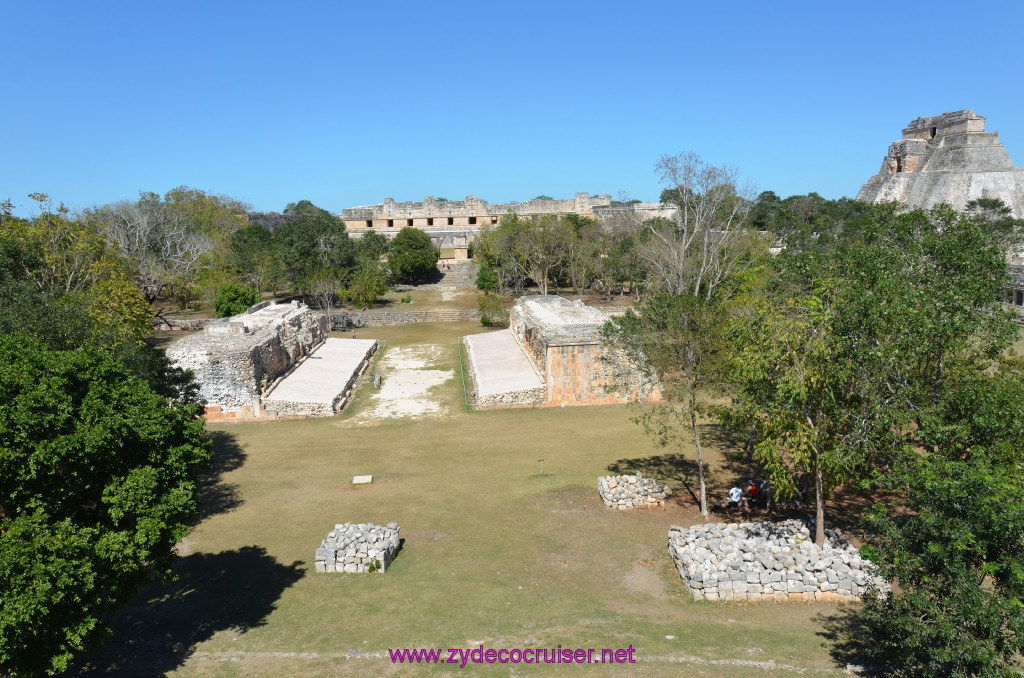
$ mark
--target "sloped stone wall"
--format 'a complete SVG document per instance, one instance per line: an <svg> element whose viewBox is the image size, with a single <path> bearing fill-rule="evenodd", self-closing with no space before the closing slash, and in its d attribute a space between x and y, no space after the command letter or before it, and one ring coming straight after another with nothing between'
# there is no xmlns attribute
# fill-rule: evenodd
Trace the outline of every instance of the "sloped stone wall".
<svg viewBox="0 0 1024 678"><path fill-rule="evenodd" d="M599 494L605 506L610 509L625 510L636 508L665 507L665 499L673 493L671 489L659 484L653 478L644 478L640 472L630 475L606 476L598 479Z"/></svg>
<svg viewBox="0 0 1024 678"><path fill-rule="evenodd" d="M669 529L668 552L695 600L857 601L868 589L889 590L889 584L881 579L874 564L860 556L859 551L836 530L826 527L826 543L820 548L815 545L811 536L814 525L795 520L777 522L731 523L710 523L686 528L674 526Z"/></svg>
<svg viewBox="0 0 1024 678"><path fill-rule="evenodd" d="M190 335L172 344L167 350L167 356L176 366L194 371L202 398L226 416L234 410L258 411L262 389L280 376L302 357L308 354L323 342L327 333L327 319L301 304L278 304L265 307L255 312L208 324L202 333Z"/></svg>
<svg viewBox="0 0 1024 678"><path fill-rule="evenodd" d="M377 326L388 326L417 323L438 322L449 322L473 320L479 320L479 312L475 310L454 310L450 311L344 311L331 314L331 329L336 330L342 330L360 327Z"/></svg>

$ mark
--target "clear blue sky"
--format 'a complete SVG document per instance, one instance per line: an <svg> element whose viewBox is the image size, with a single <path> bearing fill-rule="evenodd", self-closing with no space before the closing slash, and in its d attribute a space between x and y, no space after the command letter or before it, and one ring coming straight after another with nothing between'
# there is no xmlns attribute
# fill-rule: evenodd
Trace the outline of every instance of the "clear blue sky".
<svg viewBox="0 0 1024 678"><path fill-rule="evenodd" d="M715 164L732 164L759 188L783 195L816 191L828 197L851 196L879 168L887 147L912 118L970 107L988 118L1017 165L1024 165L1024 51L1020 50L1024 5L1018 0L985 3L807 2L414 2L16 2L0 2L0 199L10 196L25 214L37 190L76 209L185 185L229 195L267 212L304 198L333 211L385 199L421 200L426 194L458 200L471 193L491 202L525 200L540 194L569 198L578 190L656 200L660 190L652 167L659 154L695 150Z"/></svg>

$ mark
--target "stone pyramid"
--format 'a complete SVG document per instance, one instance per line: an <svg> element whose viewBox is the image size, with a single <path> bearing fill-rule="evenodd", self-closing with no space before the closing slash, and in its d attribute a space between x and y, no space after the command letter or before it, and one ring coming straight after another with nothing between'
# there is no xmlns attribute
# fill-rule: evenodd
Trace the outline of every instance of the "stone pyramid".
<svg viewBox="0 0 1024 678"><path fill-rule="evenodd" d="M902 131L902 139L891 144L878 174L870 178L857 194L856 199L876 203L896 201L915 207L929 208L945 202L962 211L970 200L985 198L999 198L1011 209L1014 217L1024 218L1024 168L1016 168L998 137L998 132L985 132L985 118L975 114L973 110L964 110L915 119Z"/></svg>

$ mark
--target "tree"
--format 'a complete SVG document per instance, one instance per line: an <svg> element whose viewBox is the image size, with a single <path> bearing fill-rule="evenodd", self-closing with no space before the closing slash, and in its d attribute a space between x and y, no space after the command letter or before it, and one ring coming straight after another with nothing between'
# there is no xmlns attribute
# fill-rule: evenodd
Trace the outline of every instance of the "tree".
<svg viewBox="0 0 1024 678"><path fill-rule="evenodd" d="M0 671L13 676L31 676L40 671L58 672L66 668L74 655L102 641L109 634L108 615L133 597L139 586L154 578L169 578L174 545L184 536L199 512L196 472L210 463L210 445L204 436L199 406L170 403L96 347L56 353L26 336L0 336L0 591Z"/></svg>
<svg viewBox="0 0 1024 678"><path fill-rule="evenodd" d="M669 294L690 294L708 299L713 297L719 284L730 275L737 266L749 261L749 254L755 247L756 237L747 226L752 189L740 187L738 171L727 166L717 167L706 163L696 153L685 153L675 156L663 155L655 166L660 178L668 186L662 198L675 206L675 213L671 219L661 218L648 220L636 226L638 237L643 245L638 251L654 281Z"/></svg>
<svg viewBox="0 0 1024 678"><path fill-rule="evenodd" d="M973 372L954 377L955 386L944 390L937 425L930 431L934 452L909 451L886 478L886 489L899 495L900 501L876 505L865 519L869 543L863 550L881 567L883 576L900 584L891 594L870 596L860 615L872 639L874 658L910 675L1017 675L1024 646L1024 567L1024 507L1021 503L1020 480L1024 471L1019 451L1024 445L1024 372L1020 361L1002 361L993 373Z"/></svg>
<svg viewBox="0 0 1024 678"><path fill-rule="evenodd" d="M799 490L800 477L805 474L813 480L816 517L815 544L824 545L824 504L829 491L853 477L863 460L859 454L863 440L855 438L861 416L868 419L872 413L862 411L859 390L855 386L858 375L856 366L842 350L841 342L831 329L836 325L835 294L822 293L791 299L783 306L764 304L742 326L741 333L735 336L737 373L744 386L737 407L747 415L740 421L751 421L758 438L753 455L769 474L776 495L791 499Z"/></svg>
<svg viewBox="0 0 1024 678"><path fill-rule="evenodd" d="M388 257L388 263L394 277L401 281L410 282L421 279L436 270L439 253L438 249L434 246L430 236L418 229L404 226L391 242L391 252Z"/></svg>
<svg viewBox="0 0 1024 678"><path fill-rule="evenodd" d="M934 452L933 432L944 425L937 409L954 373L990 370L990 363L1009 343L1016 331L995 296L1005 276L1005 252L1018 238L1012 224L993 223L978 215L959 214L949 209L902 211L891 205L874 206L860 218L840 222L827 242L811 238L804 249L785 250L773 263L779 274L764 297L748 302L732 332L738 373L742 386L737 404L744 427L753 426L756 458L771 471L777 492L793 494L801 472L813 478L820 541L824 501L830 489L851 481L870 477L872 469L887 468L904 447Z"/></svg>
<svg viewBox="0 0 1024 678"><path fill-rule="evenodd" d="M226 283L219 288L215 303L215 309L219 318L233 316L242 313L255 304L259 303L261 296L255 289L234 283Z"/></svg>
<svg viewBox="0 0 1024 678"><path fill-rule="evenodd" d="M130 276L148 301L153 302L171 285L190 281L199 271L210 266L212 253L217 248L223 246L234 231L246 225L245 206L228 198L210 195L195 189L180 187L167 192L163 197L153 192L142 192L137 202L123 201L85 211L82 219L98 225L130 264Z"/></svg>
<svg viewBox="0 0 1024 678"><path fill-rule="evenodd" d="M486 294L477 298L477 305L481 320L481 324L485 327L508 327L510 314L505 305L505 300L498 295Z"/></svg>
<svg viewBox="0 0 1024 678"><path fill-rule="evenodd" d="M485 264L480 266L475 284L477 288L483 291L487 294L496 290L498 285L498 279L493 270Z"/></svg>
<svg viewBox="0 0 1024 678"><path fill-rule="evenodd" d="M482 266L486 266L495 273L498 279L497 289L511 291L517 296L521 294L525 286L529 256L526 245L526 234L531 226L530 222L519 217L515 212L509 211L500 221L496 227L483 229L474 241L474 253L482 262Z"/></svg>
<svg viewBox="0 0 1024 678"><path fill-rule="evenodd" d="M285 214L290 219L274 231L274 236L280 244L283 264L290 283L300 291L310 293L316 288L315 296L322 301L332 300L343 287L346 279L356 263L356 249L345 228L344 222L334 215L314 205L307 200L286 207Z"/></svg>
<svg viewBox="0 0 1024 678"><path fill-rule="evenodd" d="M269 289L273 290L280 281L283 275L282 257L278 241L269 230L259 224L251 224L233 233L229 242L230 262L237 270L242 280L253 287L260 293Z"/></svg>
<svg viewBox="0 0 1024 678"><path fill-rule="evenodd" d="M150 329L151 309L126 274L125 263L91 223L69 219L65 208L50 211L47 195L33 194L46 210L30 221L8 217L0 228L0 295L6 297L8 304L0 310L0 330L7 324L11 331L23 330L44 338L55 348L71 348L90 341L105 346L140 342Z"/></svg>
<svg viewBox="0 0 1024 678"><path fill-rule="evenodd" d="M375 259L363 258L354 273L344 294L346 299L365 309L373 305L379 297L387 293L387 271L383 263Z"/></svg>
<svg viewBox="0 0 1024 678"><path fill-rule="evenodd" d="M372 231L367 231L357 240L357 248L358 252L361 257L375 261L379 261L389 253L390 249L390 244L386 238L378 232Z"/></svg>
<svg viewBox="0 0 1024 678"><path fill-rule="evenodd" d="M721 395L727 374L725 357L727 345L723 338L724 315L717 303L690 295L675 296L660 294L645 302L636 313L630 308L624 316L611 319L602 332L611 347L624 358L616 367L616 380L621 382L625 373L638 369L645 373L645 380L657 378L666 404L649 408L634 419L659 446L667 447L685 444L687 438L693 442L696 453L699 487L699 506L702 517L708 515L702 441L697 423L699 416L711 412L714 397Z"/></svg>
<svg viewBox="0 0 1024 678"><path fill-rule="evenodd" d="M571 232L564 221L555 215L540 215L524 219L528 226L523 233L524 238L523 245L527 255L526 272L539 288L542 295L548 295L548 285L554 271L565 263L568 251L568 243Z"/></svg>

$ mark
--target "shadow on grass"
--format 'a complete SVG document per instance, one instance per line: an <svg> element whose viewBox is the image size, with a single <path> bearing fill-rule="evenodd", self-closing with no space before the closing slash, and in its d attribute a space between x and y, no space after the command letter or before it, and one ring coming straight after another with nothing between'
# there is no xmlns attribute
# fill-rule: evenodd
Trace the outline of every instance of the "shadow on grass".
<svg viewBox="0 0 1024 678"><path fill-rule="evenodd" d="M228 512L238 507L243 503L238 486L223 480L224 475L241 467L247 456L234 434L222 431L209 432L214 445L213 460L213 468L203 473L199 480L201 499L204 517Z"/></svg>
<svg viewBox="0 0 1024 678"><path fill-rule="evenodd" d="M820 615L814 619L824 628L816 634L826 640L829 646L829 652L836 664L844 668L850 665L857 666L856 675L863 676L882 676L891 674L891 670L885 664L884 658L879 655L876 642L871 636L858 615L858 608L843 608L833 614Z"/></svg>
<svg viewBox="0 0 1024 678"><path fill-rule="evenodd" d="M112 640L93 655L79 662L66 676L146 676L161 675L182 666L197 644L207 640L217 633L230 630L239 635L264 624L281 594L304 575L304 563L298 560L290 565L280 564L260 546L248 546L218 553L198 553L179 559L174 568L179 578L173 583L146 587L138 598L114 617Z"/></svg>
<svg viewBox="0 0 1024 678"><path fill-rule="evenodd" d="M697 483L697 465L696 461L678 453L667 454L648 457L618 460L607 467L610 472L617 475L640 472L645 476L653 478L659 483L667 485L675 490L681 486L688 492L695 502L700 502L693 485Z"/></svg>

